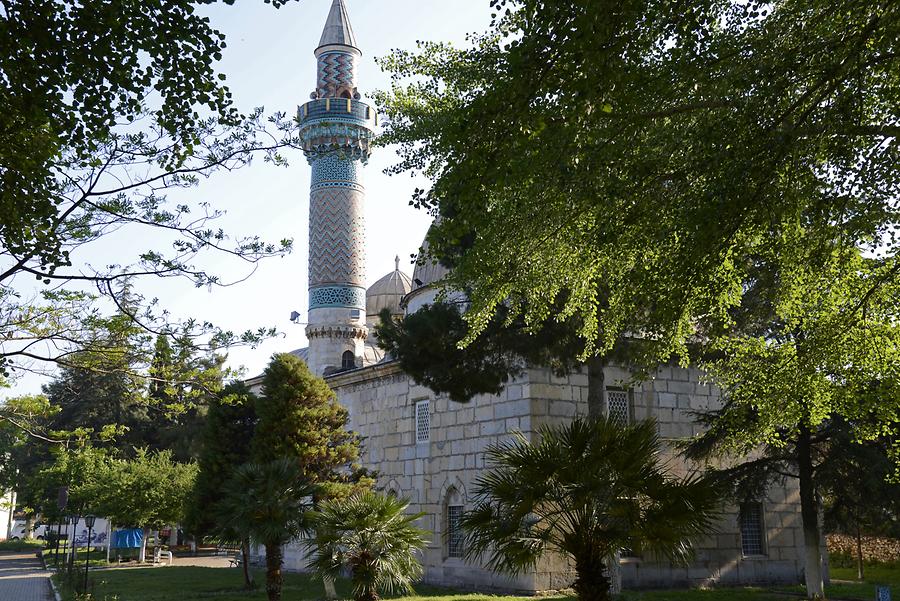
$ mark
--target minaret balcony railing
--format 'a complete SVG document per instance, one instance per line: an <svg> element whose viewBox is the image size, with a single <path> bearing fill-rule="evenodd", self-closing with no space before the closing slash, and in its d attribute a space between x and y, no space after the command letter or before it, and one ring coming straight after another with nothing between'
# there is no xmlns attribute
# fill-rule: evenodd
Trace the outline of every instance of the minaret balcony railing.
<svg viewBox="0 0 900 601"><path fill-rule="evenodd" d="M320 98L301 105L298 110L298 121L302 124L312 121L325 120L349 120L360 123L370 129L377 127L378 123L377 112L364 102L347 98Z"/></svg>

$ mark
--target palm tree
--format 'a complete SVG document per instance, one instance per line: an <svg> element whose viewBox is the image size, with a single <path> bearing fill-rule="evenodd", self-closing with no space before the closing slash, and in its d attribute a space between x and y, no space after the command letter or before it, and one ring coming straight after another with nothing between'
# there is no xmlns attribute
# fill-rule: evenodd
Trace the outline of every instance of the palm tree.
<svg viewBox="0 0 900 601"><path fill-rule="evenodd" d="M314 553L309 566L324 578L337 578L345 567L349 569L356 601L378 601L380 591L390 594L397 592L413 593L412 582L421 576L423 569L416 556L418 551L425 545L427 532L413 526L413 522L424 514L405 514L409 502L365 490L346 499L324 501L312 517L317 536L310 543Z"/></svg>
<svg viewBox="0 0 900 601"><path fill-rule="evenodd" d="M521 433L486 450L492 469L475 481L476 507L464 515L461 524L465 534L467 559L485 558L493 571L518 574L535 567L545 551L558 552L571 558L577 575L573 586L580 601L605 601L610 599L610 581L606 563L624 547L645 554L665 556L673 560L689 556L692 539L709 533L718 511L718 491L708 480L695 476L676 479L666 473L659 461L660 442L653 421L623 427L606 417L592 420L578 418L566 426L541 428L539 442L531 443Z"/></svg>
<svg viewBox="0 0 900 601"><path fill-rule="evenodd" d="M266 550L266 591L269 601L280 601L283 582L282 566L283 558L283 545L303 535L309 535L309 513L312 497L319 490L305 479L296 461L288 459L282 459L266 463L248 463L237 468L225 487L223 497L216 507L220 523L231 523L240 534L263 544Z"/></svg>

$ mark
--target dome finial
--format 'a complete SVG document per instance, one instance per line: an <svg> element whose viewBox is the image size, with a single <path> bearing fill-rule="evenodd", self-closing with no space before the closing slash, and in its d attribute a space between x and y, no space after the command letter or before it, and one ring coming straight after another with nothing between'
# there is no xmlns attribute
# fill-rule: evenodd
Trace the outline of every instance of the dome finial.
<svg viewBox="0 0 900 601"><path fill-rule="evenodd" d="M396 257L395 255L395 271L400 271L399 267L400 265L400 258L398 254Z"/></svg>

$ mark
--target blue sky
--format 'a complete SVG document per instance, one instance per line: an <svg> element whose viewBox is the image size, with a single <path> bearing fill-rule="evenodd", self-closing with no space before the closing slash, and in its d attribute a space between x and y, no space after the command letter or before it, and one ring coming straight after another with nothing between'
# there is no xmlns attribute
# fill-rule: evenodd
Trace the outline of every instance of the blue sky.
<svg viewBox="0 0 900 601"><path fill-rule="evenodd" d="M188 282L149 280L138 283L139 292L158 301L176 317L195 317L237 332L262 326L277 326L285 335L256 349L233 349L230 355L232 366L245 365L249 374L259 373L272 353L306 346L303 326L290 324L289 316L293 309L305 314L307 303L307 245L309 168L301 154L289 155L290 168L275 168L260 161L234 173L218 175L189 190L169 195L173 202L188 194L194 202L207 201L228 212L221 224L230 234L257 235L267 240L294 239L295 250L288 258L266 260L247 282L225 289L194 289ZM316 64L314 54L332 0L296 0L277 10L259 0L245 0L230 6L218 4L205 9L213 24L226 35L228 46L220 64L240 110L263 106L268 114L278 111L294 114L298 105L306 101L315 86ZM413 49L420 38L465 44L465 34L486 29L490 16L489 0L347 0L352 23L363 55L359 81L362 94L390 87L389 75L381 72L373 60L395 48ZM387 176L382 171L397 159L391 149L380 149L366 168L368 276L370 284L394 269L394 256L401 256L401 268L411 274L410 255L418 250L430 222L428 215L407 205L414 187L425 187L427 182L407 176ZM223 256L206 263L228 280L241 278L247 271ZM20 380L8 394L38 393L43 379L31 375ZM108 240L103 251L92 249L91 253L116 253L121 245L134 245L133 239ZM85 260L101 261L97 254Z"/></svg>

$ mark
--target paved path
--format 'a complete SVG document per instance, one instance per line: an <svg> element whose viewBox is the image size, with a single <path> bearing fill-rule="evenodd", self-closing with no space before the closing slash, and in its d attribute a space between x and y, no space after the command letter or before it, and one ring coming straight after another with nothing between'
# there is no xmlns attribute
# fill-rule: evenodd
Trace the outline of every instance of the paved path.
<svg viewBox="0 0 900 601"><path fill-rule="evenodd" d="M0 601L53 601L49 581L49 573L43 570L40 560L33 553L23 554L0 554Z"/></svg>

